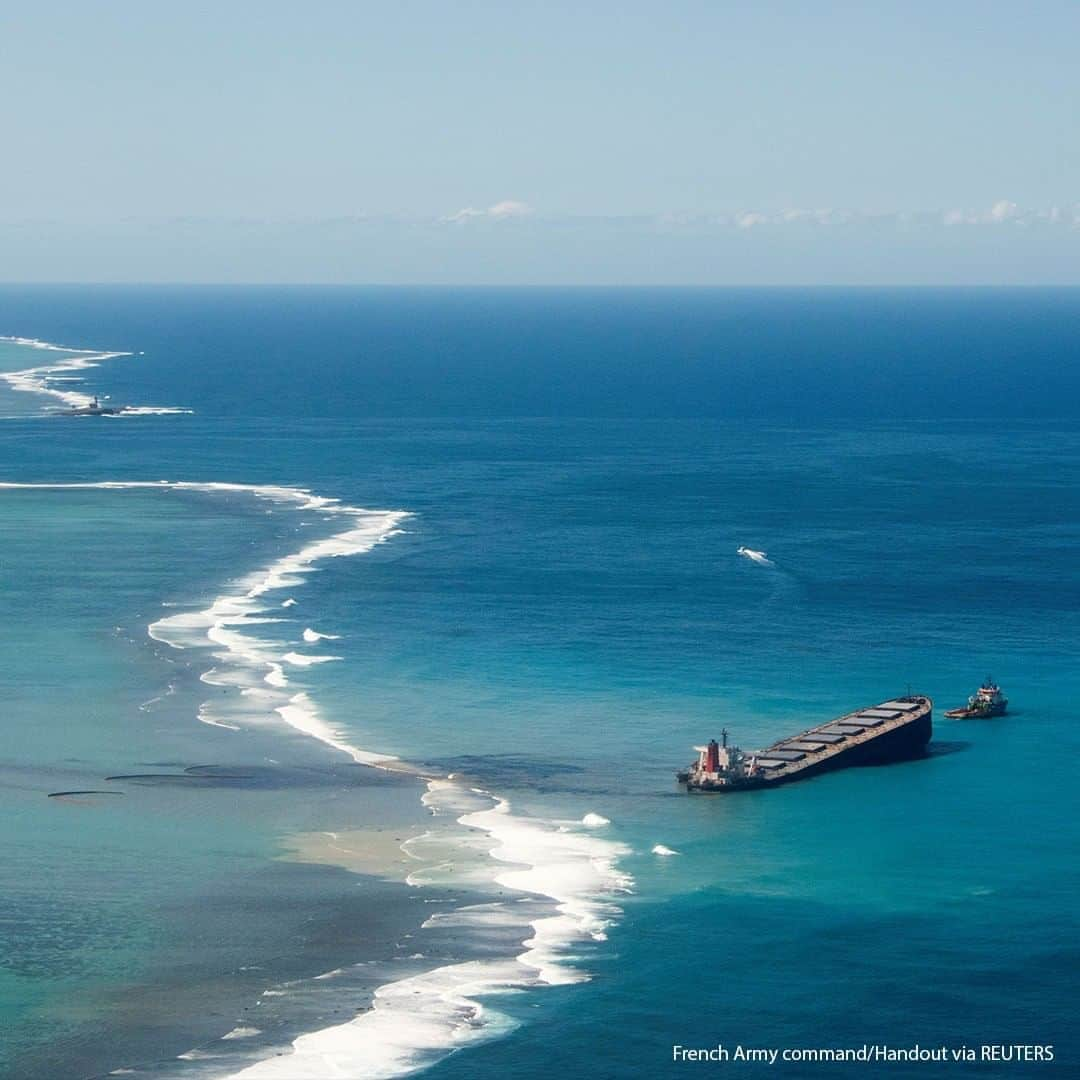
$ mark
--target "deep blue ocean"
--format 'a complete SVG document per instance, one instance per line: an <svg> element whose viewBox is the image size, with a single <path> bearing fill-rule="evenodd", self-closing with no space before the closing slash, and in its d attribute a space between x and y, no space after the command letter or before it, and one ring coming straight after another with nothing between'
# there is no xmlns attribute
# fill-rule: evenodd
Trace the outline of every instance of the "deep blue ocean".
<svg viewBox="0 0 1080 1080"><path fill-rule="evenodd" d="M422 1067L433 1080L544 1077L1077 1075L1080 939L1075 687L1080 671L1080 298L1078 290L722 290L1 287L0 372L23 372L88 356L93 363L0 382L0 647L6 703L0 752L0 1076L79 1078L131 1067L140 1076L391 1076ZM910 689L935 698L935 731L928 758L734 796L688 796L673 777L721 727L747 749ZM673 1062L673 1047L807 1050L916 1047L1053 1046L1053 1061L927 1061L918 1064ZM412 883L295 853L298 834L403 841L433 829L411 852ZM1011 699L1007 717L976 722L944 719L991 672ZM121 417L59 418L59 392L147 409ZM392 985L436 1003L421 1014L370 991ZM405 772L369 767L367 754L400 759ZM740 545L767 552L768 565L738 557ZM341 1025L329 1043L293 1041Z"/></svg>

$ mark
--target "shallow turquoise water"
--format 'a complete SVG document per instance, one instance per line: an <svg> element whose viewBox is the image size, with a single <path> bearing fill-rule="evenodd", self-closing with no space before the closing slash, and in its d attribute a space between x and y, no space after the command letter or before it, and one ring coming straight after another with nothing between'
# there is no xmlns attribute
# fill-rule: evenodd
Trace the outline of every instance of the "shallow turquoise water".
<svg viewBox="0 0 1080 1080"><path fill-rule="evenodd" d="M102 499L100 493L5 492L1 532L5 618L0 625L7 688L6 735L0 792L5 855L1 872L5 931L3 998L8 1054L25 1040L45 1042L60 1037L91 1013L87 997L146 973L175 930L173 911L214 892L220 879L236 875L273 852L273 839L257 828L259 816L274 813L259 792L242 808L210 790L197 803L165 792L139 791L136 809L130 793L61 801L43 797L52 790L118 790L104 779L108 774L152 771L152 763L191 759L192 752L212 753L213 741L194 732L180 704L192 691L173 664L146 647L145 626L171 594L190 598L191 573L210 574L234 550L257 548L260 523L197 504L144 497Z"/></svg>
<svg viewBox="0 0 1080 1080"><path fill-rule="evenodd" d="M1076 353L1073 295L859 294L658 294L635 306L625 295L469 294L456 307L442 294L285 295L268 314L266 292L134 291L128 294L7 291L5 332L147 354L86 375L121 400L190 404L196 414L71 424L47 419L8 420L0 433L4 480L51 481L179 478L301 485L359 506L411 510L405 532L365 556L330 560L298 590L297 623L334 633L337 661L303 673L311 694L356 745L476 776L522 811L567 821L602 813L635 885L606 941L581 947L590 982L497 999L522 1025L512 1034L449 1057L430 1071L443 1076L678 1075L670 1045L818 1046L1055 1043L1058 1071L1075 1065L1077 830L1071 763L1079 747L1072 715L1080 611L1080 428L1062 391ZM200 687L183 684L164 728L145 724L138 706L170 685L168 656L140 633L166 602L195 607L296 540L296 520L243 502L147 492L3 492L5 622L1 638L10 682L10 767L101 771L114 760L220 760L231 735L194 720ZM86 857L117 874L166 842L176 856L123 896L62 905L41 921L61 965L89 956L83 978L122 979L126 963L154 964L153 898L183 878L195 904L208 876L266 856L296 808L273 817L274 792L245 792L226 823L190 816L174 801L116 842L115 808L59 818L32 785L5 789L7 842L33 854L30 881L57 874L70 892ZM748 747L910 686L937 699L934 751L927 760L734 798L688 798L674 787L672 771L722 725ZM11 1015L65 1000L66 982L24 960L21 935L3 976ZM991 670L1014 702L1008 719L971 724L941 719ZM285 728L260 732L259 747L290 761L324 754ZM113 967L68 928L81 920L121 952ZM739 544L767 550L772 568L737 558ZM983 419L956 413L967 392ZM1024 1068L983 1066L979 1075L1015 1075ZM666 404L678 419L649 419L649 408ZM730 414L740 394L756 415Z"/></svg>

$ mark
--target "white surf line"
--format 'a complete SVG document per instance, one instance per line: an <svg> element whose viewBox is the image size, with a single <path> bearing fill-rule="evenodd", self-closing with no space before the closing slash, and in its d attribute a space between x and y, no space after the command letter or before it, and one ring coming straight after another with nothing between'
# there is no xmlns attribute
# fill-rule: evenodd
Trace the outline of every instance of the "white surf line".
<svg viewBox="0 0 1080 1080"><path fill-rule="evenodd" d="M227 1080L324 1080L328 1077L362 1077L380 1080L407 1075L432 1065L457 1050L504 1035L517 1026L509 1017L484 1005L480 999L542 987L588 981L589 973L574 965L571 950L584 941L605 941L607 930L620 913L613 896L631 891L633 880L617 868L617 860L629 852L624 845L596 836L599 824L565 823L515 815L505 799L448 779L429 780L424 802L436 815L453 817L464 829L458 833L425 835L402 845L407 854L424 859L410 848L428 843L440 851L442 859L410 874L408 882L415 885L498 886L516 896L467 906L430 916L424 926L482 933L521 931L519 953L446 965L382 985L375 992L371 1008L350 1021L297 1037L288 1054L270 1056L226 1075ZM549 913L536 913L536 903L548 903Z"/></svg>
<svg viewBox="0 0 1080 1080"><path fill-rule="evenodd" d="M162 480L158 481L107 481L58 484L0 483L0 489L109 490L152 490L245 495L340 519L345 527L322 539L315 540L237 581L203 610L176 612L152 623L147 630L152 638L177 649L213 649L214 666L200 676L207 684L239 690L236 700L204 702L197 719L212 726L237 731L283 723L348 755L357 763L382 767L405 767L394 756L370 752L354 745L321 716L309 694L291 688L285 665L305 667L328 661L329 657L304 655L295 651L298 644L255 637L250 627L279 620L265 617L264 597L277 590L296 588L326 559L365 553L402 532L401 523L411 515L404 511L373 511L351 506L304 489L284 486Z"/></svg>
<svg viewBox="0 0 1080 1080"><path fill-rule="evenodd" d="M227 1075L236 1080L323 1080L330 1076L398 1077L418 1070L467 1045L499 1036L515 1026L508 1018L483 1006L476 998L537 987L587 981L590 975L572 963L575 944L605 939L608 926L621 914L613 898L632 889L633 880L616 866L629 849L598 834L611 823L594 811L575 821L554 821L514 814L507 800L449 777L430 778L422 801L438 817L451 817L463 830L411 838L401 846L407 856L425 858L411 848L426 841L449 847L433 863L406 878L410 885L444 884L459 887L500 887L516 894L511 899L439 913L428 923L491 931L491 927L521 929L520 951L504 957L451 964L383 985L376 990L373 1008L350 1022L300 1036L292 1043L292 1053L270 1057ZM307 692L293 693L286 672L291 645L242 632L256 625L280 623L281 602L266 594L299 588L321 560L365 552L401 533L408 511L364 511L295 487L182 481L105 481L62 484L0 483L3 489L126 490L131 489L244 494L345 519L345 529L310 543L237 581L202 611L176 611L147 628L152 638L178 649L213 648L216 664L200 677L209 684L239 689L240 705L218 714L204 703L198 719L215 726L236 729L274 722L271 714L364 765L421 772L396 758L359 749L324 720ZM550 912L539 917L520 900L549 904ZM188 1055L208 1056L206 1048L195 1048ZM329 657L307 657L317 663Z"/></svg>
<svg viewBox="0 0 1080 1080"><path fill-rule="evenodd" d="M105 351L70 348L34 339L0 336L0 341L44 351L67 354L67 359L14 372L0 372L0 378L15 390L53 397L70 408L82 408L92 404L95 396L81 391L56 387L52 383L82 381L74 373L98 366L105 360L136 355L129 351ZM125 406L116 416L189 414L193 411L187 408L168 406Z"/></svg>

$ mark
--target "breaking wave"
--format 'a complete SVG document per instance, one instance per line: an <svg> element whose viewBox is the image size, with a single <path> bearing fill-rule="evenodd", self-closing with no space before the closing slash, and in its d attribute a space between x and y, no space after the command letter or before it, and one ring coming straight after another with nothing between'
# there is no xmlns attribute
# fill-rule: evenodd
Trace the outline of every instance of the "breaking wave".
<svg viewBox="0 0 1080 1080"><path fill-rule="evenodd" d="M425 864L407 879L411 885L509 889L514 896L489 903L473 904L430 916L423 928L488 937L497 933L519 942L517 953L445 965L386 983L375 991L372 1008L349 1021L301 1036L292 1043L290 1054L269 1056L227 1076L229 1080L323 1080L328 1076L383 1078L403 1076L433 1064L451 1052L512 1031L517 1022L485 1003L488 999L533 988L588 981L589 974L574 964L573 951L583 943L605 941L607 929L621 912L614 897L631 889L633 880L617 868L617 860L629 851L622 844L574 830L573 825L515 814L507 800L451 778L429 780L423 802L437 818L450 818L460 829L434 830L404 843L402 849Z"/></svg>
<svg viewBox="0 0 1080 1080"><path fill-rule="evenodd" d="M72 388L70 384L81 382L80 372L99 366L103 361L135 355L131 352L76 349L29 338L0 336L0 341L41 351L62 354L65 358L13 372L0 372L0 378L14 390L42 395L52 399L69 409L84 408L92 404L94 395ZM175 406L125 406L110 419L132 416L186 414L193 410Z"/></svg>
<svg viewBox="0 0 1080 1080"><path fill-rule="evenodd" d="M506 1033L516 1024L480 999L531 988L587 981L576 952L590 942L601 942L621 912L615 898L632 889L632 879L617 867L628 848L602 834L611 822L594 811L577 820L558 821L515 813L507 800L452 776L432 778L428 769L422 801L436 820L434 829L401 845L419 864L406 881L412 886L449 886L499 894L499 900L439 912L423 925L432 931L451 929L487 941L495 931L509 944L496 955L442 966L389 981L375 990L373 1007L352 1020L299 1036L283 1054L281 1046L243 1048L258 1031L241 1025L211 1047L194 1048L176 1060L177 1068L221 1058L212 1075L239 1080L321 1080L328 1076L397 1077L432 1064L456 1049ZM178 650L205 650L212 662L199 678L207 684L234 691L199 707L198 720L231 731L285 724L364 765L422 773L396 757L363 749L322 715L308 690L291 686L288 668L316 666L339 657L301 653L297 649L337 635L305 629L298 642L271 636L292 621L281 614L322 560L362 554L400 534L409 512L365 510L294 487L182 481L106 481L65 484L0 483L0 489L132 489L248 496L296 511L319 513L342 527L233 582L203 610L175 610L147 627L151 638Z"/></svg>
<svg viewBox="0 0 1080 1080"><path fill-rule="evenodd" d="M373 511L345 505L337 500L292 487L211 482L159 481L104 481L66 484L0 484L0 489L25 488L50 489L149 490L247 496L301 511L315 511L343 525L336 533L313 541L233 583L204 610L181 610L151 623L147 630L151 638L177 649L208 650L214 664L200 676L209 685L236 690L236 694L204 703L197 717L208 725L234 730L285 723L364 764L378 765L394 760L391 756L368 752L350 744L342 733L323 718L308 693L291 686L285 666L304 667L337 658L297 653L301 643L262 636L261 627L282 622L269 616L269 595L277 590L298 587L321 560L363 553L401 533L401 523L411 515L403 511Z"/></svg>

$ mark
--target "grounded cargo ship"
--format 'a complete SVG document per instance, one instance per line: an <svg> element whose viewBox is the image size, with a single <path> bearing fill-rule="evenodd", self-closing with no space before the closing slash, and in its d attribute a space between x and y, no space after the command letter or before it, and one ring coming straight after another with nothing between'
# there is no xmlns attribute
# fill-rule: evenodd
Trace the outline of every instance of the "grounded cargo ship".
<svg viewBox="0 0 1080 1080"><path fill-rule="evenodd" d="M875 765L922 756L932 733L932 700L925 696L913 695L889 700L875 706L856 711L775 743L761 751L747 752L728 745L727 731L722 732L722 743L712 740L706 747L695 747L700 757L687 769L676 775L689 791L727 792L760 788L808 778L830 770L855 765Z"/></svg>

